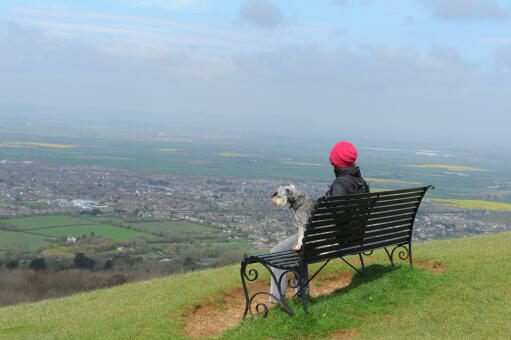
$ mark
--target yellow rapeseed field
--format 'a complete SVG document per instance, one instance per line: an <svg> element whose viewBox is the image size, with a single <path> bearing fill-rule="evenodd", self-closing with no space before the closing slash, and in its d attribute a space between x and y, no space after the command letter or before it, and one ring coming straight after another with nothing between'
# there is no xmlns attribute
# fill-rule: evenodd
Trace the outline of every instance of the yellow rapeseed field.
<svg viewBox="0 0 511 340"><path fill-rule="evenodd" d="M466 166L449 165L433 164L423 164L421 165L406 165L407 167L424 168L436 168L445 169L453 171L481 171L490 172L495 170L484 169Z"/></svg>
<svg viewBox="0 0 511 340"><path fill-rule="evenodd" d="M365 178L366 181L371 182L385 183L398 184L418 185L423 185L423 183L419 182L409 181L397 180L393 179L389 179L369 178Z"/></svg>
<svg viewBox="0 0 511 340"><path fill-rule="evenodd" d="M228 152L221 152L219 153L213 153L213 155L215 155L225 157L249 157L249 155L236 153Z"/></svg>
<svg viewBox="0 0 511 340"><path fill-rule="evenodd" d="M298 162L284 161L283 164L294 165L311 166L320 166L323 164L316 163Z"/></svg>
<svg viewBox="0 0 511 340"><path fill-rule="evenodd" d="M30 142L0 142L0 147L35 147L35 146L39 147L60 148L72 148L76 147L75 145L55 144L46 143Z"/></svg>
<svg viewBox="0 0 511 340"><path fill-rule="evenodd" d="M502 211L511 211L511 204L507 203L497 202L482 200L471 200L449 199L432 199L431 197L430 201L438 202L442 205L455 207L463 209L489 210Z"/></svg>

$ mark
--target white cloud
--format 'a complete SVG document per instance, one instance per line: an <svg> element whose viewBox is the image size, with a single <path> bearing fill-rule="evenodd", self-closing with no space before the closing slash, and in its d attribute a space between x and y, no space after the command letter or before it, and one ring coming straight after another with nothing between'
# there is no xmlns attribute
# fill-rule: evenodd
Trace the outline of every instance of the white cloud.
<svg viewBox="0 0 511 340"><path fill-rule="evenodd" d="M423 0L423 2L429 10L431 10L434 15L440 18L458 20L488 20L501 21L510 19L511 15L510 8L502 6L498 0Z"/></svg>

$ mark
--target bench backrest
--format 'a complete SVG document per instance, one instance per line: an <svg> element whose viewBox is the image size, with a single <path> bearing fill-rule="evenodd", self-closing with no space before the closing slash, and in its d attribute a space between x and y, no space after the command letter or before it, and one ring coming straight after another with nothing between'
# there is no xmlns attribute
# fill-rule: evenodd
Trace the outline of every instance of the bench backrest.
<svg viewBox="0 0 511 340"><path fill-rule="evenodd" d="M337 257L385 247L391 245L407 244L411 242L412 231L416 215L420 204L426 192L431 186L416 188L332 197L319 199L308 221L305 231L301 253L306 263L314 263Z"/></svg>

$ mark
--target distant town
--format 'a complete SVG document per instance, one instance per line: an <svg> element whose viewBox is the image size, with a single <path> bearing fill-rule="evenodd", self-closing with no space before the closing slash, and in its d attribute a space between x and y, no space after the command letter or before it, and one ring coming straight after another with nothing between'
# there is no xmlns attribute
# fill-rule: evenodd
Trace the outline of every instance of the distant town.
<svg viewBox="0 0 511 340"><path fill-rule="evenodd" d="M130 217L193 222L217 227L237 238L242 236L257 249L267 249L282 239L295 232L294 219L289 209L274 207L270 201L270 196L278 186L290 182L276 179L238 179L179 177L160 174L149 174L137 171L99 166L73 165L51 165L29 161L18 161L0 160L0 217L5 218L40 215L71 214L81 211L91 214L120 217ZM493 232L511 230L511 225L468 218L464 213L434 207L426 201L422 212L418 215L414 232L414 237L416 241L481 234ZM322 196L330 183L324 182L293 182L313 199Z"/></svg>

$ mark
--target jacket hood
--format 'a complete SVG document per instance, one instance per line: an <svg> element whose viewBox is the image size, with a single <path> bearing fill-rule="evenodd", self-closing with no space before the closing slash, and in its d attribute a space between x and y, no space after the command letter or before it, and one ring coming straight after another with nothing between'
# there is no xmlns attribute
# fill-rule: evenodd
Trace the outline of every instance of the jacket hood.
<svg viewBox="0 0 511 340"><path fill-rule="evenodd" d="M352 166L354 167L344 168L339 168L335 167L334 170L335 175L336 177L340 177L348 175L356 177L361 177L361 173L359 167L357 166Z"/></svg>

